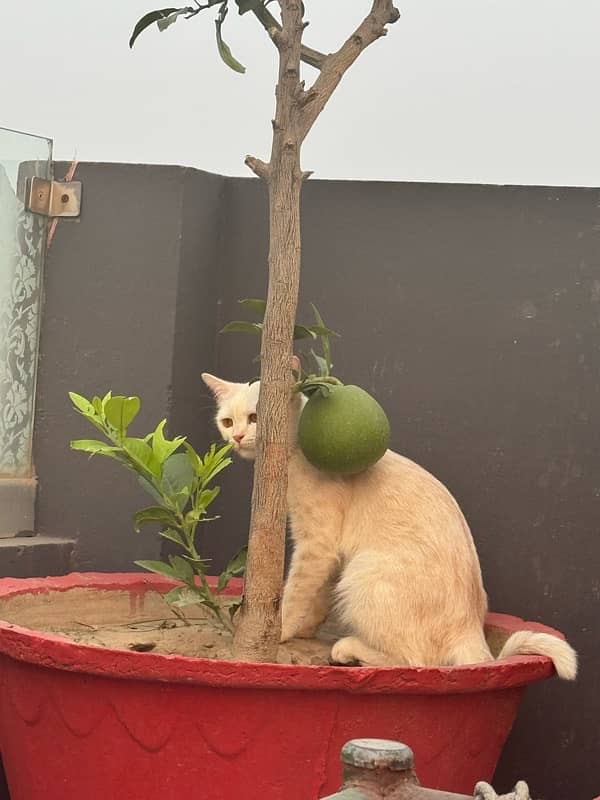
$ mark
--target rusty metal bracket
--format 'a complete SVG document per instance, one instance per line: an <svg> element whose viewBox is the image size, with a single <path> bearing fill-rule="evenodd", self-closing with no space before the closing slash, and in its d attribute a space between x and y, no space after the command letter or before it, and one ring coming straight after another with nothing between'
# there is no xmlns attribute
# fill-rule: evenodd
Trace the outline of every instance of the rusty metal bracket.
<svg viewBox="0 0 600 800"><path fill-rule="evenodd" d="M82 185L80 181L61 182L42 179L37 177L28 179L25 202L26 209L33 213L52 218L73 218L80 216Z"/></svg>

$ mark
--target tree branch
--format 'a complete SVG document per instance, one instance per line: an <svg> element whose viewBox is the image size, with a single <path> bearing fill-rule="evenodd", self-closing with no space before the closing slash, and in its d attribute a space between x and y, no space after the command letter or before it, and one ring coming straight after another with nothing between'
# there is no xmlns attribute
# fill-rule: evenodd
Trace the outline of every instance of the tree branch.
<svg viewBox="0 0 600 800"><path fill-rule="evenodd" d="M259 4L252 9L254 14L259 21L276 44L278 36L281 34L282 26L278 21L265 6ZM316 50L305 45L302 45L301 52L301 60L313 67L320 70L327 57L326 55Z"/></svg>
<svg viewBox="0 0 600 800"><path fill-rule="evenodd" d="M310 97L310 102L304 104L300 125L300 141L303 141L347 71L369 45L387 33L386 25L395 23L401 17L392 0L373 0L371 11L338 51L325 57L320 73L313 85L305 94Z"/></svg>
<svg viewBox="0 0 600 800"><path fill-rule="evenodd" d="M270 165L263 161L248 154L245 159L245 164L260 178L267 180L270 174Z"/></svg>

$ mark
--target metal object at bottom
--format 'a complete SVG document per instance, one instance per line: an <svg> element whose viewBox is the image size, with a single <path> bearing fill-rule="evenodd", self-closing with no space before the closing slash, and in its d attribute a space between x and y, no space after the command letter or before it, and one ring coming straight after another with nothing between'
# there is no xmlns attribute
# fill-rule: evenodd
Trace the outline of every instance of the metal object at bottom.
<svg viewBox="0 0 600 800"><path fill-rule="evenodd" d="M341 791L322 800L400 800L531 800L527 784L519 782L512 793L499 796L489 784L482 782L477 784L474 794L470 796L431 789L420 786L414 767L414 756L412 750L406 745L396 741L377 739L357 739L346 742L341 752L341 760L343 764L343 785Z"/></svg>

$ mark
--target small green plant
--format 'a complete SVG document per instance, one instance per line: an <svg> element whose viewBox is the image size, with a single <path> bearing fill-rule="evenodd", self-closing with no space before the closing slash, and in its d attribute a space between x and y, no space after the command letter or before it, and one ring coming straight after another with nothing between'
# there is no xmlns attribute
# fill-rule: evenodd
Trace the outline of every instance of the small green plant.
<svg viewBox="0 0 600 800"><path fill-rule="evenodd" d="M293 340L312 340L313 344L320 343L321 354L317 353L312 345L308 354L299 355L300 369L293 390L311 396L315 391L326 397L330 392L333 385L341 385L341 381L331 374L333 368L330 338L340 336L325 324L321 315L316 306L310 303L315 321L313 325L307 326L298 324L294 326ZM221 333L241 332L262 335L263 329L263 321L266 309L266 301L254 298L246 298L238 301L242 305L251 311L259 321L236 320L229 323L222 329ZM259 356L254 360L260 360Z"/></svg>
<svg viewBox="0 0 600 800"><path fill-rule="evenodd" d="M232 630L232 619L240 602L228 603L229 619L224 612L218 596L226 587L231 577L244 574L247 548L242 549L229 563L218 579L216 591L210 587L207 577L208 562L199 555L196 541L198 525L217 518L208 516L208 509L220 492L220 487L212 485L217 475L231 463L230 444L219 447L214 445L201 457L183 436L167 439L164 433L166 419L159 422L154 431L141 438L129 436L128 429L140 410L141 404L139 397L114 396L110 391L102 398L94 397L90 400L71 391L69 395L75 409L103 434L107 441L88 439L71 441L70 446L75 450L111 458L136 474L141 485L154 498L155 504L135 513L135 529L138 533L142 526L153 523L161 525L160 536L177 544L181 549L181 555L170 555L167 561L135 561L138 566L182 583L164 597L176 609L193 604L200 604L210 609L218 623L228 630Z"/></svg>

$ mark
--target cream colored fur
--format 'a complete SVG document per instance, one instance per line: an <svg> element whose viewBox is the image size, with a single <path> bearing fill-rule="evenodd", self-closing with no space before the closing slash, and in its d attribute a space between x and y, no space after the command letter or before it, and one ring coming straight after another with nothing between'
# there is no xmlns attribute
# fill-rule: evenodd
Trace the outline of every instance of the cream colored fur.
<svg viewBox="0 0 600 800"><path fill-rule="evenodd" d="M334 644L331 660L339 664L392 665L462 665L493 660L482 630L487 604L478 558L468 525L455 499L435 477L409 459L390 451L368 471L351 477L330 476L310 466L297 445L295 433L304 398L296 396L293 401L288 490L288 507L294 546L292 561L284 592L282 611L282 640L313 636L334 604L349 634ZM202 377L217 399L217 425L224 439L232 442L240 457L254 458L256 427L249 416L256 413L259 384L230 383L205 373ZM550 635L523 631L510 636L499 657L503 658L519 654L540 654L551 658L560 677L574 680L577 669L577 655L567 643Z"/></svg>

